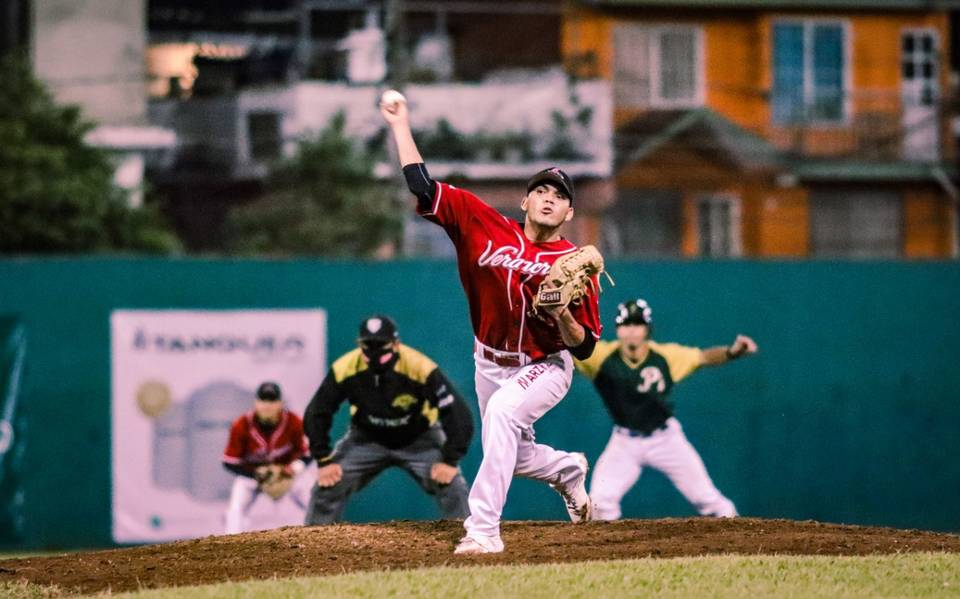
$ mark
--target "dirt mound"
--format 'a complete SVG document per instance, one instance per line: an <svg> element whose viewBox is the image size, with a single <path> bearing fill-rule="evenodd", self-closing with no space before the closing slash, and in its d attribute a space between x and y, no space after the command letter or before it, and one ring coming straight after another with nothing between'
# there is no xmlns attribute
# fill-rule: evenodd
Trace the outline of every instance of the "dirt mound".
<svg viewBox="0 0 960 599"><path fill-rule="evenodd" d="M506 552L489 556L452 556L452 549L463 530L456 522L395 522L383 524L295 527L238 535L209 537L196 540L50 557L1 560L0 582L21 580L87 593L110 589L118 591L262 578L336 574L360 570L405 569L441 565L561 562L734 553L743 554L854 555L928 551L960 552L960 536L930 532L791 521L742 518L727 520L695 518L687 519L636 520L578 525L554 522L507 522L502 529Z"/></svg>

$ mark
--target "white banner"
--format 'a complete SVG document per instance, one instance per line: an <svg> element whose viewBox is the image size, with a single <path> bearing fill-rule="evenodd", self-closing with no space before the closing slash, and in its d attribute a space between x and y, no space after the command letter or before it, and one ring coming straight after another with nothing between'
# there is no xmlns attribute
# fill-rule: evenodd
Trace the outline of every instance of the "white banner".
<svg viewBox="0 0 960 599"><path fill-rule="evenodd" d="M326 312L320 309L302 310L187 311L114 311L111 316L112 386L113 539L118 542L156 542L224 533L224 514L234 475L223 468L221 461L232 421L253 407L255 389L266 379L280 384L286 407L300 416L326 373ZM250 512L251 524L256 529L303 523L304 515L288 497L276 503L261 495Z"/></svg>

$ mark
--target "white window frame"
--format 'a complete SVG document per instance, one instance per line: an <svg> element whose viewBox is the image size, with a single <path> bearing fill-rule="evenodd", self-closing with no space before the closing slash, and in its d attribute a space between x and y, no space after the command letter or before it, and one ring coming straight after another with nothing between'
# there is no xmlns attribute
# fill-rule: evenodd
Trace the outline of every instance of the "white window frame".
<svg viewBox="0 0 960 599"><path fill-rule="evenodd" d="M684 24L658 25L637 23L625 23L617 26L644 33L646 37L648 60L646 75L648 87L648 97L635 102L631 101L627 104L652 108L694 108L704 106L706 99L704 31L702 26L696 23ZM661 51L661 36L667 32L679 32L692 34L694 42L694 86L693 97L681 99L664 98L661 93L662 82L661 69L662 60ZM617 59L614 59L614 86L617 78ZM615 52L620 50L616 47Z"/></svg>
<svg viewBox="0 0 960 599"><path fill-rule="evenodd" d="M852 66L853 50L852 27L849 19L814 17L785 17L773 19L770 31L770 47L771 83L776 75L773 71L775 64L773 53L775 44L775 33L777 25L799 25L803 27L804 45L804 69L803 92L805 106L811 105L814 98L813 55L813 30L816 25L839 25L843 31L844 72L842 78L842 118L835 120L810 120L799 123L773 123L777 126L786 127L801 125L827 129L850 126L852 122L854 102L852 98L853 82L853 70Z"/></svg>
<svg viewBox="0 0 960 599"><path fill-rule="evenodd" d="M705 102L705 53L703 39L703 28L699 25L692 24L686 25L652 26L647 28L649 32L650 82L650 106L658 108L702 107ZM663 98L661 94L662 81L661 58L661 38L663 33L674 32L692 33L694 44L694 93L692 98L686 99L675 99Z"/></svg>
<svg viewBox="0 0 960 599"><path fill-rule="evenodd" d="M742 243L742 205L741 198L733 193L718 193L716 194L703 194L695 197L696 206L698 253L704 244L702 237L703 224L700 219L702 207L706 205L710 207L711 227L710 226L711 239L707 240L707 244L711 249L711 253L701 255L711 257L721 258L730 257L741 257L743 252ZM729 206L729 221L727 230L722 232L727 238L729 249L729 254L719 254L713 247L720 245L721 237L713 237L720 228L714 226L714 208L721 205Z"/></svg>
<svg viewBox="0 0 960 599"><path fill-rule="evenodd" d="M943 92L941 84L941 73L942 69L941 58L942 42L940 33L936 28L932 27L906 27L901 29L899 41L901 45L898 63L900 68L899 72L900 76L901 94L903 93L904 84L903 67L903 56L902 43L904 38L909 35L915 38L924 35L928 35L932 38L934 46L933 52L931 55L934 72L930 80L936 82L936 86L934 90L933 104L934 106L942 100ZM916 60L916 55L919 53L914 49L912 60Z"/></svg>

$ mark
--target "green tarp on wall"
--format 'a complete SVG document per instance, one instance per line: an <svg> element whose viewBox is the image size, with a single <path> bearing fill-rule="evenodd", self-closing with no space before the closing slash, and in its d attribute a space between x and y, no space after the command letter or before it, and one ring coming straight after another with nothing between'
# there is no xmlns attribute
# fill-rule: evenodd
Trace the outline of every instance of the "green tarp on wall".
<svg viewBox="0 0 960 599"><path fill-rule="evenodd" d="M657 339L704 346L729 342L739 332L752 335L761 346L760 355L725 367L698 372L674 390L679 417L717 484L745 515L960 531L956 498L960 485L960 398L960 320L955 312L960 270L957 263L813 262L615 262L608 265L618 284L604 294L601 305L608 338L612 333L613 307L622 299L642 295L653 305ZM329 315L329 357L334 358L354 346L358 320L377 310L395 315L404 341L435 358L476 408L473 393L472 335L465 302L453 262L352 262L128 259L0 260L0 313L17 313L30 338L23 412L26 420L23 491L29 499L23 509L25 544L40 546L110 545L110 311L119 308L325 308ZM538 439L560 448L585 451L594 462L611 433L608 417L588 383L578 377L568 398L537 424ZM437 508L399 471L379 478L348 507L348 519L433 518ZM658 475L646 472L624 503L625 516L644 517L694 514L679 495ZM516 519L566 517L560 499L544 485L518 479L511 491L504 517ZM463 464L468 479L476 472L480 452L478 437Z"/></svg>

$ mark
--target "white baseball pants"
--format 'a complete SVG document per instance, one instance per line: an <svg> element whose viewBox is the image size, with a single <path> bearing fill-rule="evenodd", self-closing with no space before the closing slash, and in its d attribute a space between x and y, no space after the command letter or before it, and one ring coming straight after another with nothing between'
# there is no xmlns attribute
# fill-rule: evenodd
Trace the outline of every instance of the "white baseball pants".
<svg viewBox="0 0 960 599"><path fill-rule="evenodd" d="M736 517L737 513L734 504L717 489L708 474L700 456L686 437L678 420L669 418L666 429L657 430L648 436L631 436L630 431L621 427L615 427L606 448L596 463L591 481L590 495L594 505L594 518L598 520L615 520L621 518L621 500L638 480L644 467L650 467L662 472L695 508L699 514L721 517Z"/></svg>
<svg viewBox="0 0 960 599"><path fill-rule="evenodd" d="M573 368L570 352L562 351L537 362L515 367L500 366L477 355L475 382L482 424L481 434L483 457L469 494L470 517L464 523L467 534L498 537L503 508L513 475L560 484L568 483L581 473L580 467L573 455L535 442L533 424L565 396L571 383ZM521 354L504 354L499 354L526 357Z"/></svg>
<svg viewBox="0 0 960 599"><path fill-rule="evenodd" d="M250 521L247 515L261 493L258 488L258 483L254 479L242 476L236 476L231 489L231 493L225 516L225 534L235 534L251 530ZM316 478L315 469L309 468L299 474L287 495L279 502L292 501L300 510L307 511L312 485Z"/></svg>

